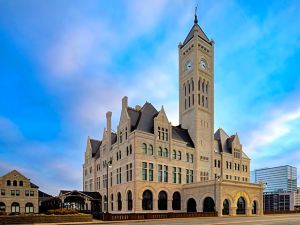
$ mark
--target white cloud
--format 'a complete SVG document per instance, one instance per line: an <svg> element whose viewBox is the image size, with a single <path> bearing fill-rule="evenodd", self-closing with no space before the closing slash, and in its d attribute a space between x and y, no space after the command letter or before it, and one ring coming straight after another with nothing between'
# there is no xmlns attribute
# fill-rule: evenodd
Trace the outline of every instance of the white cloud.
<svg viewBox="0 0 300 225"><path fill-rule="evenodd" d="M291 130L292 129L292 125L290 123L295 120L300 119L300 108L296 108L295 110L286 112L287 111L279 112L278 112L269 118L265 118L266 122L261 125L261 126L257 128L251 133L250 134L248 140L251 140L246 144L245 145L245 149L248 151L254 151L259 149L262 147L272 143L284 136L288 134Z"/></svg>

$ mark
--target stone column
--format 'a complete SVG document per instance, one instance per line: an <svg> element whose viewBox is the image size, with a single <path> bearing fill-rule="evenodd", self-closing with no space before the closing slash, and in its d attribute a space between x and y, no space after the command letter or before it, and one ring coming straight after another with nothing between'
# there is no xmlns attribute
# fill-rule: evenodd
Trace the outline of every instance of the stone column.
<svg viewBox="0 0 300 225"><path fill-rule="evenodd" d="M252 207L246 207L246 214L247 216L252 215Z"/></svg>
<svg viewBox="0 0 300 225"><path fill-rule="evenodd" d="M231 216L235 216L236 215L236 211L237 207L235 206L231 206L229 210L229 215Z"/></svg>

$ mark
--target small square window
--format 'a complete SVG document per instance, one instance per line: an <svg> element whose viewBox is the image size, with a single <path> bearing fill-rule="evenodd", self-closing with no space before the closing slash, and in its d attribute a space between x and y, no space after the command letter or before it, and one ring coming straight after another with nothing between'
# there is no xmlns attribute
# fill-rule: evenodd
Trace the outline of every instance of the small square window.
<svg viewBox="0 0 300 225"><path fill-rule="evenodd" d="M18 190L16 190L16 196L20 196L20 191Z"/></svg>
<svg viewBox="0 0 300 225"><path fill-rule="evenodd" d="M1 189L1 195L5 195L5 189Z"/></svg>
<svg viewBox="0 0 300 225"><path fill-rule="evenodd" d="M15 190L11 190L11 195L14 196L15 196Z"/></svg>
<svg viewBox="0 0 300 225"><path fill-rule="evenodd" d="M29 196L29 190L25 190L25 196Z"/></svg>
<svg viewBox="0 0 300 225"><path fill-rule="evenodd" d="M30 196L34 196L34 191L30 191Z"/></svg>

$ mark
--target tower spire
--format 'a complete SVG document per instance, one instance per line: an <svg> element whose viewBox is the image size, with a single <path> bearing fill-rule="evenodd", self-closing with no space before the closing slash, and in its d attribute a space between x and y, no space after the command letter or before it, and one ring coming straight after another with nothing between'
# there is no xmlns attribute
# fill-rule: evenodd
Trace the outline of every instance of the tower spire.
<svg viewBox="0 0 300 225"><path fill-rule="evenodd" d="M196 25L198 22L197 13L198 3L195 8L195 13L194 17L195 15L194 22Z"/></svg>

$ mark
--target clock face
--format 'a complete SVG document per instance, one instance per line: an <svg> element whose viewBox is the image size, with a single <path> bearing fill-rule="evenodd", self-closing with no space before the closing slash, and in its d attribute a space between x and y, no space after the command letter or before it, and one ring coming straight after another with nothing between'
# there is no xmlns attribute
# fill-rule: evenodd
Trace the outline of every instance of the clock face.
<svg viewBox="0 0 300 225"><path fill-rule="evenodd" d="M203 58L200 62L200 68L206 70L207 68L207 63Z"/></svg>
<svg viewBox="0 0 300 225"><path fill-rule="evenodd" d="M192 66L192 61L190 60L189 59L186 63L186 68L188 71L192 70L193 64Z"/></svg>

